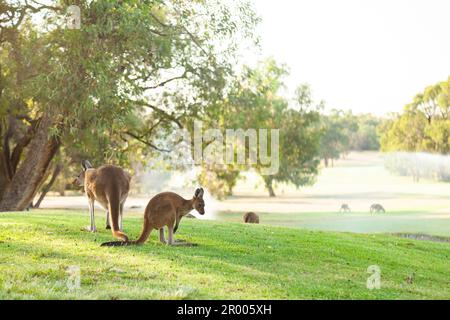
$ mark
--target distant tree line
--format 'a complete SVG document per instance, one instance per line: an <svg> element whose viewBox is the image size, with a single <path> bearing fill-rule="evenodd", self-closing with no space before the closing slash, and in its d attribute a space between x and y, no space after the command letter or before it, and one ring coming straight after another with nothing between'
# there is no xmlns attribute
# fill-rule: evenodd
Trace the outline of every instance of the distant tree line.
<svg viewBox="0 0 450 320"><path fill-rule="evenodd" d="M354 114L350 111L345 111L334 109L330 112L321 115L322 136L320 142L320 156L324 161L326 167L333 164L334 160L338 159L352 151L372 151L379 150L380 144L377 129L380 124L382 119L371 114Z"/></svg>

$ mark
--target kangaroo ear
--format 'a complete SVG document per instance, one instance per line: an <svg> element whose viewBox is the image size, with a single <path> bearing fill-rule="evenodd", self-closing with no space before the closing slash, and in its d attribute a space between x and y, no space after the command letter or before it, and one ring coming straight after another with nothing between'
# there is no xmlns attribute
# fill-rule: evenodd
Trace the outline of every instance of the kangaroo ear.
<svg viewBox="0 0 450 320"><path fill-rule="evenodd" d="M204 192L203 188L198 188L197 190L196 188L195 196L196 198L203 197Z"/></svg>
<svg viewBox="0 0 450 320"><path fill-rule="evenodd" d="M87 160L83 160L85 161L82 161L82 166L85 172L88 169L93 168L92 164Z"/></svg>

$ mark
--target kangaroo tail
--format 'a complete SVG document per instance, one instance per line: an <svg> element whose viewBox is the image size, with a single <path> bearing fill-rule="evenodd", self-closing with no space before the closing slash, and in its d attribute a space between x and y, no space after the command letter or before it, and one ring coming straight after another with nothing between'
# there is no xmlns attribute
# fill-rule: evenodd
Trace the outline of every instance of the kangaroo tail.
<svg viewBox="0 0 450 320"><path fill-rule="evenodd" d="M111 247L122 246L139 245L145 243L145 242L148 238L150 234L152 229L149 222L148 222L146 218L144 218L143 230L142 231L140 236L137 240L133 241L128 241L128 239L124 241L120 241L106 242L101 244L102 247Z"/></svg>
<svg viewBox="0 0 450 320"><path fill-rule="evenodd" d="M111 228L113 236L120 239L125 242L128 242L128 238L126 234L119 230L119 226L120 206L120 199L119 201L120 196L118 191L114 190L113 194L109 197L108 196L109 210L111 224Z"/></svg>

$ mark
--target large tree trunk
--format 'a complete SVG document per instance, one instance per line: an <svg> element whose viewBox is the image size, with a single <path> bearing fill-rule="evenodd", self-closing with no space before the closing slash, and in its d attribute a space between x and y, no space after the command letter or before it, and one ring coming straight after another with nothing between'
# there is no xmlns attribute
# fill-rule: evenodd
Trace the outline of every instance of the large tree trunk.
<svg viewBox="0 0 450 320"><path fill-rule="evenodd" d="M52 124L52 118L48 115L44 115L37 126L36 131L27 149L25 156L11 180L4 191L0 201L0 211L21 211L27 208L32 201L36 194L56 153L59 149L60 143L58 139L54 137L49 137L48 131Z"/></svg>
<svg viewBox="0 0 450 320"><path fill-rule="evenodd" d="M4 154L3 144L0 141L0 198L3 193L6 187L9 183L9 178L7 174L6 161ZM0 123L0 139L2 135L2 123Z"/></svg>
<svg viewBox="0 0 450 320"><path fill-rule="evenodd" d="M276 195L273 188L273 182L272 178L268 177L270 178L264 179L267 190L268 190L270 198L271 197L276 197Z"/></svg>
<svg viewBox="0 0 450 320"><path fill-rule="evenodd" d="M276 194L275 193L272 185L270 185L268 186L269 196L272 197L276 197Z"/></svg>
<svg viewBox="0 0 450 320"><path fill-rule="evenodd" d="M263 179L265 183L265 185L269 193L269 196L272 197L276 197L276 195L273 188L273 176L264 176Z"/></svg>

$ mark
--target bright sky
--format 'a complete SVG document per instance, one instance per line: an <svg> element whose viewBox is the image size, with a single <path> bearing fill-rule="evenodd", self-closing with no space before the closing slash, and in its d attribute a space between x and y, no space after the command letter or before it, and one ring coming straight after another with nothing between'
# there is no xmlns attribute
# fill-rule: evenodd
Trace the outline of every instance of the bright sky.
<svg viewBox="0 0 450 320"><path fill-rule="evenodd" d="M410 102L413 96L427 86L446 79L450 74L450 0L266 0L252 0L257 11L263 20L259 29L262 42L262 55L275 57L277 61L285 63L290 67L291 74L288 80L288 85L291 90L301 83L308 82L312 86L315 99L324 99L329 108L352 109L355 113L368 112L379 114L395 111L401 111L404 105Z"/></svg>

